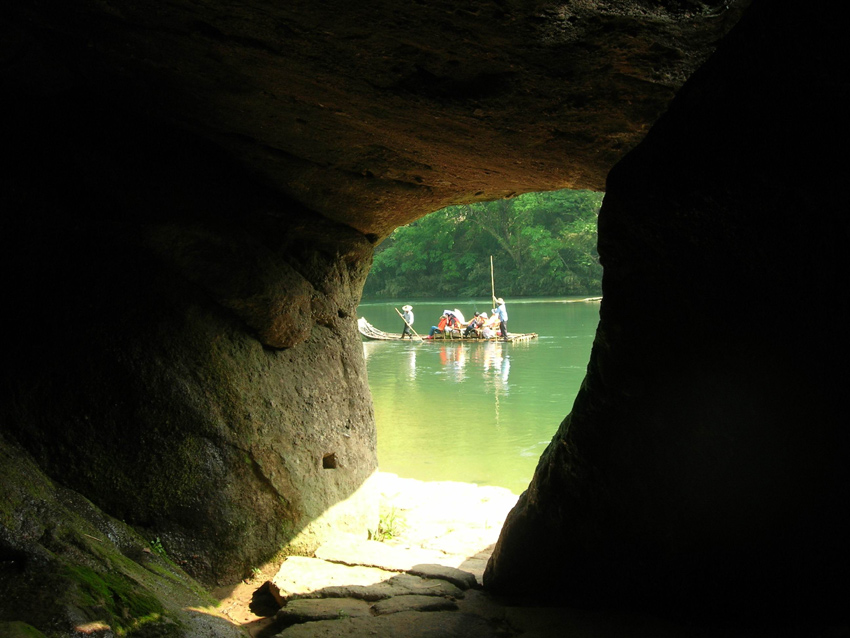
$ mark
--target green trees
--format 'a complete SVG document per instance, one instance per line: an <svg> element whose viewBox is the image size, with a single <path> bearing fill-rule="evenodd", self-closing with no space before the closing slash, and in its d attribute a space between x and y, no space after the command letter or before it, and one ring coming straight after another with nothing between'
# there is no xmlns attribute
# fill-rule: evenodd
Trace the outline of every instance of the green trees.
<svg viewBox="0 0 850 638"><path fill-rule="evenodd" d="M377 248L371 273L366 283L364 295L374 297L461 297L490 296L489 256L493 255L499 294L505 296L535 296L600 294L602 269L596 251L596 221L603 194L590 191L561 190L543 193L529 193L512 199L447 207L397 230Z"/></svg>

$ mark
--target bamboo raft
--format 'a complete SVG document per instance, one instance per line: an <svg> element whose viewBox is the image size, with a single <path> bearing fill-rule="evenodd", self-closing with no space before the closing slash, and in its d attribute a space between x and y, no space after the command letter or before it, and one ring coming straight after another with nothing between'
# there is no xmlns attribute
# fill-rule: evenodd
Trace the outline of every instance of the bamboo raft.
<svg viewBox="0 0 850 638"><path fill-rule="evenodd" d="M477 337L464 337L460 331L456 330L452 330L445 334L436 334L432 337L423 337L420 341L427 342L443 342L445 341L466 343L471 342L492 342L501 341L516 342L527 341L538 337L538 333L508 333L507 340L500 337L489 338ZM358 328L361 334L366 338L372 340L401 340L401 333L387 333L376 328L363 317L358 318L358 319ZM419 339L414 338L413 341L419 341Z"/></svg>

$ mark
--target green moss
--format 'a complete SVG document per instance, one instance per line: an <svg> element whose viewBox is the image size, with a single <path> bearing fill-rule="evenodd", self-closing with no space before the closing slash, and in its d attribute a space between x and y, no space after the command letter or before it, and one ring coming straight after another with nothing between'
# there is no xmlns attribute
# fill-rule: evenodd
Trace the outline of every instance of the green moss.
<svg viewBox="0 0 850 638"><path fill-rule="evenodd" d="M0 524L10 529L18 528L17 520L22 507L26 500L38 502L50 498L50 482L29 459L27 455L14 446L8 445L5 439L0 436L0 482L5 488L0 495Z"/></svg>
<svg viewBox="0 0 850 638"><path fill-rule="evenodd" d="M88 567L80 566L69 566L66 573L78 586L75 602L83 609L106 617L91 619L106 621L119 636L139 635L139 629L153 623L162 624L165 620L165 612L161 604L155 597L139 592L136 584L122 575L110 573L98 573Z"/></svg>
<svg viewBox="0 0 850 638"><path fill-rule="evenodd" d="M175 583L180 584L180 581L177 576L168 569L167 568L155 563L151 563L146 565L146 569L147 569L156 575L167 579Z"/></svg>
<svg viewBox="0 0 850 638"><path fill-rule="evenodd" d="M87 549L88 553L98 557L108 568L110 572L118 572L129 575L125 578L135 589L144 588L150 591L159 592L161 600L163 595L170 601L180 606L203 604L213 604L215 600L199 583L187 575L168 558L160 556L138 563L128 558L114 549L111 545L91 541Z"/></svg>
<svg viewBox="0 0 850 638"><path fill-rule="evenodd" d="M26 623L20 622L0 622L0 636L7 638L45 638L44 634Z"/></svg>
<svg viewBox="0 0 850 638"><path fill-rule="evenodd" d="M59 491L29 459L27 455L0 434L0 480L5 488L0 493L0 526L14 538L20 538L24 523L28 532L38 525L38 544L24 540L26 556L36 552L41 560L30 563L33 575L14 584L0 583L6 604L0 628L1 638L40 638L61 636L56 627L65 626L70 618L88 623L108 625L116 636L124 638L179 638L185 635L184 621L192 614L185 609L212 606L216 601L203 587L165 557L143 551L151 546L132 529L103 515L88 500L70 491ZM103 532L108 521L110 535ZM69 616L67 610L78 609Z"/></svg>

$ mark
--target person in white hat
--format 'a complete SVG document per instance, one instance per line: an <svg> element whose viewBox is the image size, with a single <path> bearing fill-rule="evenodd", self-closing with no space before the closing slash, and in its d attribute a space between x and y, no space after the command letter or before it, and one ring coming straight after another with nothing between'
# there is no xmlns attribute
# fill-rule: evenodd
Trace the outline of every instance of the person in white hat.
<svg viewBox="0 0 850 638"><path fill-rule="evenodd" d="M503 340L507 340L508 338L507 326L508 316L504 300L501 298L494 298L494 300L496 307L493 311L499 318L501 335Z"/></svg>
<svg viewBox="0 0 850 638"><path fill-rule="evenodd" d="M414 321L414 316L411 305L405 305L402 307L403 313L403 318L405 322L402 333L401 338L404 339L405 335L412 340L411 327Z"/></svg>

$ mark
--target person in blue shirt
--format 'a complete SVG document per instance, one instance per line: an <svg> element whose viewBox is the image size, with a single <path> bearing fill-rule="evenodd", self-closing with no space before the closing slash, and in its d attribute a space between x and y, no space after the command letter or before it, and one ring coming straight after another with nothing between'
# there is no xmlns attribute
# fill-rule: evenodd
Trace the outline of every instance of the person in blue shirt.
<svg viewBox="0 0 850 638"><path fill-rule="evenodd" d="M506 309L505 302L502 298L494 298L494 303L496 307L493 312L498 315L500 323L500 328L502 339L507 341L508 335L507 328L508 314Z"/></svg>
<svg viewBox="0 0 850 638"><path fill-rule="evenodd" d="M403 318L405 323L403 329L401 337L403 340L406 336L410 339L412 339L411 331L411 327L414 321L414 316L411 305L406 305L402 307L403 312Z"/></svg>

